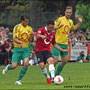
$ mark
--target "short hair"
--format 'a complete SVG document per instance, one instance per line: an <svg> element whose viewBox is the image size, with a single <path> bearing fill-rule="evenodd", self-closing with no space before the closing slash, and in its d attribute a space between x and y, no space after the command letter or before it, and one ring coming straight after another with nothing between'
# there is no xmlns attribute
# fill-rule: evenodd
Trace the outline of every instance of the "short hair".
<svg viewBox="0 0 90 90"><path fill-rule="evenodd" d="M67 6L66 9L71 9L72 11L72 6Z"/></svg>
<svg viewBox="0 0 90 90"><path fill-rule="evenodd" d="M52 24L50 25L54 25L54 21L52 20L48 20L47 23L47 25Z"/></svg>
<svg viewBox="0 0 90 90"><path fill-rule="evenodd" d="M29 19L29 16L26 14L25 14L21 16L21 21L24 21L25 19Z"/></svg>

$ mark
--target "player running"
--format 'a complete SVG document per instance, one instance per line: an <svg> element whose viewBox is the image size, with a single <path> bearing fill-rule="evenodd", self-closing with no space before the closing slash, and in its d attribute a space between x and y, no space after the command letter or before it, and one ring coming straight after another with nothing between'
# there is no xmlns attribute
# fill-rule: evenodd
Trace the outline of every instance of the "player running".
<svg viewBox="0 0 90 90"><path fill-rule="evenodd" d="M16 82L14 83L20 85L21 85L21 82L20 81L25 74L27 70L29 62L30 52L29 48L28 47L29 41L31 37L33 32L31 27L29 25L28 27L29 17L27 15L23 15L22 17L21 15L21 23L15 26L13 32L13 39L14 47L12 59L12 64L7 65L6 67L2 72L3 75L7 73L8 71L16 68L19 63L20 65L20 61L23 60L24 62L23 68L21 69L20 74Z"/></svg>
<svg viewBox="0 0 90 90"><path fill-rule="evenodd" d="M78 18L79 22L75 25L74 25L72 20L70 18L72 14L72 7L71 6L67 6L65 12L65 16L59 18L55 24L54 30L55 28L56 30L56 35L55 36L56 44L60 47L64 49L68 49L68 37L70 30L75 30L79 27L82 22L82 18L79 16ZM60 51L53 47L53 51L51 52L53 52L54 60L57 61L58 61L59 57L59 53L61 56L61 63L58 65L55 75L59 75L62 70L64 65L65 65L68 60L68 52L64 52Z"/></svg>
<svg viewBox="0 0 90 90"><path fill-rule="evenodd" d="M38 29L37 34L37 38L35 51L38 61L40 67L42 72L46 77L47 79L47 83L50 84L51 84L51 80L50 77L47 72L47 68L45 67L45 63L46 61L49 65L49 71L51 75L51 76L54 80L55 76L55 73L54 60L50 51L50 44L52 43L55 48L63 52L67 52L67 50L64 50L57 45L55 41L55 32L53 31L54 29L54 22L51 20L48 21L46 26Z"/></svg>

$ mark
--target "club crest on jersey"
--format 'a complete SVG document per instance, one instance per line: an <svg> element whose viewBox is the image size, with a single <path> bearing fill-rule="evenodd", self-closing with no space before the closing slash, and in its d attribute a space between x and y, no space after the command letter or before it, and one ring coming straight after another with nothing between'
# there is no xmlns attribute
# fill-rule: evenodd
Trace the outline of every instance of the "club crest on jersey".
<svg viewBox="0 0 90 90"><path fill-rule="evenodd" d="M53 36L50 37L53 38Z"/></svg>

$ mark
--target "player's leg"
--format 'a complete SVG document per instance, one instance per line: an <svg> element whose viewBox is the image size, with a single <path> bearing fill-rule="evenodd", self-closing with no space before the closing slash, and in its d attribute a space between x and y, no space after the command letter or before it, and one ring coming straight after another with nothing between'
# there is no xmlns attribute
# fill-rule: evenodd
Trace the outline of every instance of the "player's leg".
<svg viewBox="0 0 90 90"><path fill-rule="evenodd" d="M29 58L25 58L24 61L24 65L21 70L18 78L15 84L17 84L21 85L21 82L20 81L23 77L27 71L28 66L29 62Z"/></svg>
<svg viewBox="0 0 90 90"><path fill-rule="evenodd" d="M52 77L54 80L55 76L55 70L54 63L54 59L51 57L47 59L48 65L49 63L49 71L51 75L51 79Z"/></svg>
<svg viewBox="0 0 90 90"><path fill-rule="evenodd" d="M3 71L2 72L3 76L4 75L9 71L7 70L11 70L17 67L17 65L20 55L20 53L18 53L16 48L15 47L13 52L12 59L12 64L7 65Z"/></svg>
<svg viewBox="0 0 90 90"><path fill-rule="evenodd" d="M61 58L61 63L59 63L56 71L55 76L60 74L63 69L64 66L68 60L68 52L60 52ZM68 50L68 46L66 45L59 45L61 48L66 49Z"/></svg>
<svg viewBox="0 0 90 90"><path fill-rule="evenodd" d="M3 69L2 74L5 75L8 71L16 68L17 67L17 63L11 63L13 64L9 64Z"/></svg>
<svg viewBox="0 0 90 90"><path fill-rule="evenodd" d="M54 60L54 65L55 67L57 63L59 59L59 57L60 51L54 47L53 48L52 53ZM58 43L57 45L59 46ZM56 74L55 75L56 77Z"/></svg>
<svg viewBox="0 0 90 90"><path fill-rule="evenodd" d="M44 74L47 79L47 84L51 84L50 76L48 74L47 69L44 64L44 62L40 62L42 63L39 63L39 65L43 74Z"/></svg>
<svg viewBox="0 0 90 90"><path fill-rule="evenodd" d="M24 64L21 70L18 78L15 84L17 84L21 85L20 79L21 80L22 79L25 74L26 74L29 63L29 59L31 55L30 56L29 48L22 48L23 53L22 54L22 59L24 60Z"/></svg>
<svg viewBox="0 0 90 90"><path fill-rule="evenodd" d="M63 69L63 68L66 63L68 59L68 56L63 56L65 57L61 57L61 63L59 63L56 71L55 76L59 75Z"/></svg>
<svg viewBox="0 0 90 90"><path fill-rule="evenodd" d="M39 52L36 52L36 56L40 67L42 72L45 76L47 79L47 83L50 84L51 84L50 76L48 74L47 69L44 64L44 60L45 60L44 56L43 51Z"/></svg>

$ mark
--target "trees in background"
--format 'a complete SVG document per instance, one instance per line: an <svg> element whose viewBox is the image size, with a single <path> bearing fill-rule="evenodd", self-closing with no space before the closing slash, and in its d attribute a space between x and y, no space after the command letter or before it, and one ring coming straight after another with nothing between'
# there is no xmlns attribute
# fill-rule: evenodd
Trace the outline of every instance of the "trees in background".
<svg viewBox="0 0 90 90"><path fill-rule="evenodd" d="M89 24L90 20L89 22L90 13L87 12L90 12L89 7L90 6L89 2L90 4L89 0L0 0L0 25L3 24L13 25L19 22L20 15L24 12L25 12L25 11L29 13L30 17L30 24L35 30L42 24L41 20L42 21L45 22L46 20L44 19L49 17L48 16L50 15L46 15L46 16L45 18L43 14L44 11L44 13L47 12L58 12L56 13L64 15L65 7L69 5L71 5L73 8L73 13L72 18L75 22L75 14L77 19L77 15L80 14L82 16L83 20L83 22L81 26L80 27L81 29L86 28L90 29ZM44 18L41 18L42 15ZM54 16L53 19L55 19ZM76 15L75 13L76 11ZM53 16L52 14L51 16ZM41 22L41 24L39 23Z"/></svg>
<svg viewBox="0 0 90 90"><path fill-rule="evenodd" d="M76 19L78 15L81 15L82 17L82 21L83 19L82 26L81 24L80 29L85 29L83 30L89 29L90 31L90 10L89 6L90 8L90 3L86 4L88 3L83 4L79 3L76 7L77 10L75 16L76 14ZM76 21L77 23L77 20Z"/></svg>

